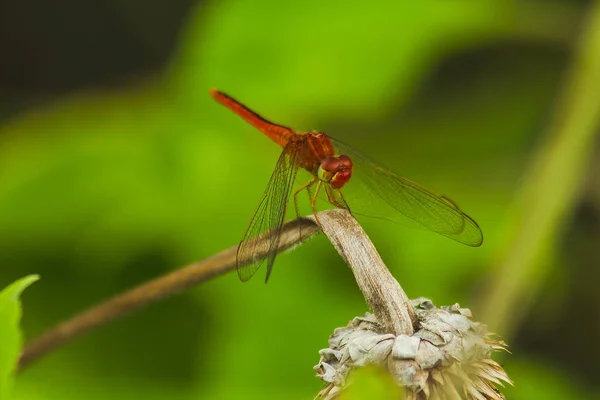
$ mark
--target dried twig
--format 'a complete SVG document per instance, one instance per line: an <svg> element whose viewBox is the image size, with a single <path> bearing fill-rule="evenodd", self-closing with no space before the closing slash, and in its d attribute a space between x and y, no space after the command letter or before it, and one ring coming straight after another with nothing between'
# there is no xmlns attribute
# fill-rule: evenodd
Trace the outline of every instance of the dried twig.
<svg viewBox="0 0 600 400"><path fill-rule="evenodd" d="M190 288L209 279L213 278L235 269L237 245L204 260L175 271L167 275L157 278L110 299L60 324L27 345L22 354L19 361L19 371L32 362L49 352L58 348L77 337L93 329L104 325L113 320L126 315L156 301ZM301 243L316 234L319 230L313 219L301 218L289 222L284 225L278 251L281 252Z"/></svg>

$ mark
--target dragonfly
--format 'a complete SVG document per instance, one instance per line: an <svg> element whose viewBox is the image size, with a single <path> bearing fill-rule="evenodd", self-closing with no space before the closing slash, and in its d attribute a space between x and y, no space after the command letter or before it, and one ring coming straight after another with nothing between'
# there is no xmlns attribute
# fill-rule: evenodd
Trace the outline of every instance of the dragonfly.
<svg viewBox="0 0 600 400"><path fill-rule="evenodd" d="M271 122L228 95L212 88L209 92L215 100L239 116L283 148L270 179L237 250L237 273L242 282L248 281L266 260L267 264L266 283L272 271L288 206L292 195L297 217L299 216L298 195L304 190L308 192L313 213L317 219L316 204L320 194L334 207L345 209L354 214L380 218L402 223L409 221L468 246L477 247L483 243L483 234L475 221L460 210L456 204L444 196L434 194L411 180L401 177L352 147L320 131L298 132L291 128ZM299 169L307 170L311 178L294 190L294 185Z"/></svg>

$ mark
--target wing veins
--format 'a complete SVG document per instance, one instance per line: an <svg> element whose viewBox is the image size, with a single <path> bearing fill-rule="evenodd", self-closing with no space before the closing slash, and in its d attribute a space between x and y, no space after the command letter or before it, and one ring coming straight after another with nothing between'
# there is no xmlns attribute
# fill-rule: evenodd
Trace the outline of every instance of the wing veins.
<svg viewBox="0 0 600 400"><path fill-rule="evenodd" d="M276 255L282 228L286 213L287 206L298 168L297 158L298 154L298 146L290 142L284 149L277 162L273 173L250 223L238 248L237 257L237 269L239 278L243 281L249 280L261 266L266 258L268 259L267 280L271 271Z"/></svg>
<svg viewBox="0 0 600 400"><path fill-rule="evenodd" d="M366 189L374 196L382 201L397 212L421 225L439 234L468 245L477 246L481 244L482 238L480 229L475 222L452 203L409 180L401 177L371 159L345 143L332 139L341 154L347 154L356 165L349 186L353 179L359 180ZM370 210L356 213L369 216ZM375 216L382 219L393 220L385 216Z"/></svg>

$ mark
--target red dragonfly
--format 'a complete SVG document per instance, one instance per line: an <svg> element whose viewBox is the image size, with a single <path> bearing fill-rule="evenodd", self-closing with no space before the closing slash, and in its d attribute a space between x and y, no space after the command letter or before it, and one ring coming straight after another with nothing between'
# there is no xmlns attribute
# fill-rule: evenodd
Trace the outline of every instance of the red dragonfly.
<svg viewBox="0 0 600 400"><path fill-rule="evenodd" d="M316 203L319 193L323 191L328 202L336 207L351 210L353 214L360 214L405 223L407 218L437 233L467 245L475 247L482 245L483 235L477 223L464 213L448 198L434 194L419 185L392 172L353 148L321 132L297 132L290 128L270 122L223 92L213 89L210 92L214 99L244 119L283 148L266 189L239 245L237 253L237 270L239 278L243 281L249 280L263 263L265 252L267 256L267 282L273 266L290 197L293 193L296 212L298 216L298 194L305 189L309 194L312 209L316 216ZM312 175L312 179L293 190L297 172L301 167ZM345 193L352 191L356 195L345 197L342 193L342 187ZM269 240L260 240L265 234Z"/></svg>

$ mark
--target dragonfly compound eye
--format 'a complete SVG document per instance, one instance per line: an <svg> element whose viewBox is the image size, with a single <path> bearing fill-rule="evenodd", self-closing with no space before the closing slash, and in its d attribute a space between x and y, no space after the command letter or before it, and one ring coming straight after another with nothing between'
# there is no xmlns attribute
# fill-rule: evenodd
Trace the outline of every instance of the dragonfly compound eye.
<svg viewBox="0 0 600 400"><path fill-rule="evenodd" d="M342 168L352 170L353 165L351 160L348 156L344 155L341 155L337 158L340 160L340 164Z"/></svg>
<svg viewBox="0 0 600 400"><path fill-rule="evenodd" d="M350 179L352 174L353 166L351 159L347 156L343 155L338 156L339 164L337 171L330 181L331 185L336 189L339 189L345 185Z"/></svg>
<svg viewBox="0 0 600 400"><path fill-rule="evenodd" d="M340 167L340 162L339 158L330 156L322 159L318 171L318 178L323 181L330 182Z"/></svg>
<svg viewBox="0 0 600 400"><path fill-rule="evenodd" d="M346 156L334 157L326 157L322 160L318 170L318 178L323 181L330 183L334 188L339 189L350 179L352 171L352 161Z"/></svg>

